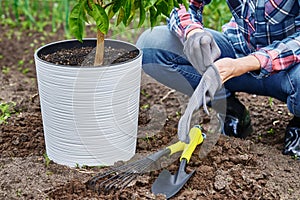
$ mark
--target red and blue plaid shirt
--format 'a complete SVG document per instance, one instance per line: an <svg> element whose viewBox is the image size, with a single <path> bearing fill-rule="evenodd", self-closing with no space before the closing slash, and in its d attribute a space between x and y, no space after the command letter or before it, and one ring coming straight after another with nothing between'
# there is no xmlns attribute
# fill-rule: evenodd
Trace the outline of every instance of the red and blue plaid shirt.
<svg viewBox="0 0 300 200"><path fill-rule="evenodd" d="M233 17L229 22L222 27L225 34L234 48L236 56L240 57L252 54L260 61L261 67L261 72L260 76L267 76L271 74L295 65L300 62L300 0L226 0ZM188 11L182 6L173 10L168 21L169 28L183 41L188 33L192 30L198 28L203 28L202 19L202 15L203 7L211 1L209 0L190 0L190 5Z"/></svg>

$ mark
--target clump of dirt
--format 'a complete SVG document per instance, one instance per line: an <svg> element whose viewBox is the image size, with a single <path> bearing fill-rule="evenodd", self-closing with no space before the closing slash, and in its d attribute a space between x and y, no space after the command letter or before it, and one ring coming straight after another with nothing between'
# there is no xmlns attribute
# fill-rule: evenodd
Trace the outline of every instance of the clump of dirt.
<svg viewBox="0 0 300 200"><path fill-rule="evenodd" d="M1 125L0 130L0 145L1 157L21 157L37 155L42 155L45 151L45 146L41 116L41 113L37 112L38 113L31 113L23 112L10 119L8 124ZM28 124L31 124L31 127L28 127Z"/></svg>

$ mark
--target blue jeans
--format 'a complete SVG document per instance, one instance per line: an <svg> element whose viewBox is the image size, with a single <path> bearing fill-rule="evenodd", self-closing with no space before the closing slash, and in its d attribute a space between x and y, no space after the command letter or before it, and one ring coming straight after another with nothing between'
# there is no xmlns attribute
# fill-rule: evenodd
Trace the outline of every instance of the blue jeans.
<svg viewBox="0 0 300 200"><path fill-rule="evenodd" d="M183 52L183 45L177 37L168 30L167 26L158 26L151 30L146 30L139 38L136 45L143 50L143 70L153 78L169 87L170 87L187 95L191 96L202 77L186 58ZM254 94L272 97L286 103L289 110L292 114L300 118L300 63L290 68L281 71L268 77L262 78L258 78L249 73L230 79L224 84L227 96L235 92L245 92L250 94ZM205 29L210 32L211 32L221 51L221 54L220 58L228 57L235 58L234 50L224 34L210 29Z"/></svg>

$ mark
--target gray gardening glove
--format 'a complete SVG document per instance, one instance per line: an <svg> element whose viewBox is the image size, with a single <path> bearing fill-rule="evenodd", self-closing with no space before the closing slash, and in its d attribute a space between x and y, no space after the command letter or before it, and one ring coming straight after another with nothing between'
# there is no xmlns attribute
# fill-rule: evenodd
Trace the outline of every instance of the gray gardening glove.
<svg viewBox="0 0 300 200"><path fill-rule="evenodd" d="M196 32L189 37L188 38L184 43L184 48L183 50L188 59L191 63L194 68L202 75L206 70L208 66L212 64L221 54L221 52L210 32L204 31L202 32Z"/></svg>
<svg viewBox="0 0 300 200"><path fill-rule="evenodd" d="M188 135L190 128L190 123L192 116L193 112L201 106L203 105L204 109L207 114L209 114L208 110L206 105L208 101L212 101L216 91L220 89L222 85L222 81L218 70L214 64L211 64L204 73L199 84L195 90L193 94L190 99L184 114L180 119L178 126L178 136L179 140L185 142L185 143L189 143L189 139Z"/></svg>

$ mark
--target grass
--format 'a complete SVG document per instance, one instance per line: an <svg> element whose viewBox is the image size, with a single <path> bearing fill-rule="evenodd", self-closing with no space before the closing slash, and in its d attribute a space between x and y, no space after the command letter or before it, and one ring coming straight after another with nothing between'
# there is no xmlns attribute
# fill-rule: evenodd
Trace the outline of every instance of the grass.
<svg viewBox="0 0 300 200"><path fill-rule="evenodd" d="M150 108L150 103L149 105L148 103L143 105L142 104L141 109L145 110Z"/></svg>
<svg viewBox="0 0 300 200"><path fill-rule="evenodd" d="M271 97L268 98L268 103L271 108L274 104L273 99L272 97Z"/></svg>
<svg viewBox="0 0 300 200"><path fill-rule="evenodd" d="M23 74L25 75L26 74L31 70L27 67L24 67L25 61L23 60L19 60L18 63L18 71L19 71Z"/></svg>
<svg viewBox="0 0 300 200"><path fill-rule="evenodd" d="M23 29L32 29L40 31L44 31L47 26L52 28L52 32L55 32L63 25L66 35L69 35L68 19L71 6L76 3L76 0L22 0L0 0L0 10L1 24L7 25L15 27L17 26Z"/></svg>
<svg viewBox="0 0 300 200"><path fill-rule="evenodd" d="M15 102L11 102L3 103L0 102L0 124L7 123L7 119L14 113L15 113L14 106L15 108L16 104Z"/></svg>
<svg viewBox="0 0 300 200"><path fill-rule="evenodd" d="M51 160L45 152L43 155L45 163L45 166L48 168L51 162Z"/></svg>
<svg viewBox="0 0 300 200"><path fill-rule="evenodd" d="M147 90L143 89L141 91L141 95L146 96L144 97L148 98L151 96L145 91Z"/></svg>
<svg viewBox="0 0 300 200"><path fill-rule="evenodd" d="M270 135L274 135L275 133L274 129L272 128L271 128L266 132Z"/></svg>
<svg viewBox="0 0 300 200"><path fill-rule="evenodd" d="M16 194L17 197L21 197L22 195L22 190L21 189L17 189Z"/></svg>
<svg viewBox="0 0 300 200"><path fill-rule="evenodd" d="M2 73L5 74L9 74L10 70L10 67L4 66L2 68Z"/></svg>

